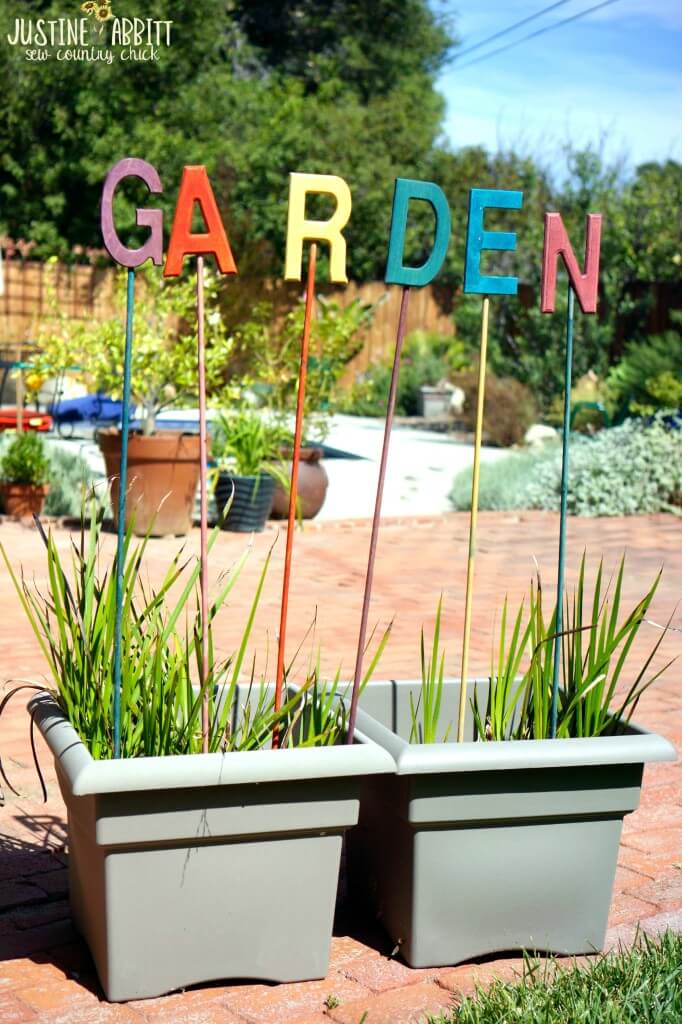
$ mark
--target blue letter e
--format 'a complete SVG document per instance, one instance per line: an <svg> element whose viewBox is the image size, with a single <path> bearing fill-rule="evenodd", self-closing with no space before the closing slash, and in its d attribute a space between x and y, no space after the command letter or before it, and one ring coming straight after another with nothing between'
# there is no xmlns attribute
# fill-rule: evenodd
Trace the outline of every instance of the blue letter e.
<svg viewBox="0 0 682 1024"><path fill-rule="evenodd" d="M511 209L521 209L523 200L523 193L518 191L491 189L472 189L470 193L466 248L464 283L464 293L507 295L516 295L518 288L518 278L509 276L481 275L480 268L481 251L486 250L511 251L516 250L516 233L509 232L486 231L483 226L484 210L488 208Z"/></svg>

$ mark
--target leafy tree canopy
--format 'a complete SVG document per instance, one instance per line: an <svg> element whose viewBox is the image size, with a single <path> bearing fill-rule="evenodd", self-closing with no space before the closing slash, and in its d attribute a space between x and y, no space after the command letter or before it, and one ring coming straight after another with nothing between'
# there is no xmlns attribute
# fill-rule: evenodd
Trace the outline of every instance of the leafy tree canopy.
<svg viewBox="0 0 682 1024"><path fill-rule="evenodd" d="M378 0L370 6L357 0L306 0L278 4L247 0L182 4L153 0L145 5L144 18L173 19L172 42L153 62L27 62L22 48L5 45L5 33L13 29L17 6L2 3L0 69L6 92L0 112L0 231L37 242L36 255L67 255L74 245L100 246L98 211L103 175L123 155L140 155L157 165L166 191L159 204L171 213L183 163L206 163L237 254L266 272L279 271L283 251L289 171L336 172L347 178L354 196L354 212L348 234L351 274L358 279L381 275L384 265L393 181L396 175L418 176L437 138L444 106L432 82L451 45L451 36L425 0ZM22 17L65 17L64 0L26 0L20 9ZM113 4L115 16L137 16L119 0ZM130 201L145 197L131 190Z"/></svg>

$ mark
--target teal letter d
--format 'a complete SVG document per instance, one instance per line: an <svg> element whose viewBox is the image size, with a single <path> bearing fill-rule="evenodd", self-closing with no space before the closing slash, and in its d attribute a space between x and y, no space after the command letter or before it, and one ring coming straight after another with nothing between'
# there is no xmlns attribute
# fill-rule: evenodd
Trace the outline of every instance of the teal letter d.
<svg viewBox="0 0 682 1024"><path fill-rule="evenodd" d="M443 264L447 251L451 226L449 206L442 190L432 182L400 178L396 178L389 241L388 257L385 279L387 284L420 287L427 285L434 279ZM435 215L435 237L432 251L425 263L418 267L406 267L403 263L403 258L409 203L412 198L430 202Z"/></svg>

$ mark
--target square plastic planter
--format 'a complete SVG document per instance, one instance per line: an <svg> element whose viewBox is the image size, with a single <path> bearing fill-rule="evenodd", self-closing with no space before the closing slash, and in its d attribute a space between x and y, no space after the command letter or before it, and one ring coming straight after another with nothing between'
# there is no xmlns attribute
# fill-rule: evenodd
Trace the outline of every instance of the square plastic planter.
<svg viewBox="0 0 682 1024"><path fill-rule="evenodd" d="M466 743L410 744L409 694L419 695L419 682L401 681L372 683L365 691L358 714L358 727L394 757L395 775L367 779L362 789L360 825L349 836L349 861L353 888L362 888L407 963L416 968L454 964L482 955L514 949L570 954L591 953L603 946L617 861L623 817L638 806L644 763L677 759L675 750L665 739L633 726L622 735L590 739L493 742L473 742L473 723L469 712ZM443 702L445 722L457 717L459 682L447 682ZM476 688L485 707L488 682L471 683L469 698Z"/></svg>
<svg viewBox="0 0 682 1024"><path fill-rule="evenodd" d="M355 745L310 749L289 749L95 761L50 695L39 695L29 706L54 756L59 782L68 811L70 898L74 922L88 943L107 999L115 1001L154 996L202 981L239 978L286 982L322 978L327 972L343 833L358 820L360 782L368 773L394 771L393 759L382 749L357 732Z"/></svg>

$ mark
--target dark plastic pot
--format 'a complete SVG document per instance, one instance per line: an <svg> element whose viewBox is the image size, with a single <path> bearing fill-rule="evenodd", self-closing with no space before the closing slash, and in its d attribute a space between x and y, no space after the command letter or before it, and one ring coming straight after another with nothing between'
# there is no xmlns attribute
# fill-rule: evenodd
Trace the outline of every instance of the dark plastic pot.
<svg viewBox="0 0 682 1024"><path fill-rule="evenodd" d="M226 472L220 472L214 494L219 515L230 499L234 485L234 497L222 529L235 532L262 532L271 511L275 486L275 478L263 472L258 476L233 476Z"/></svg>

